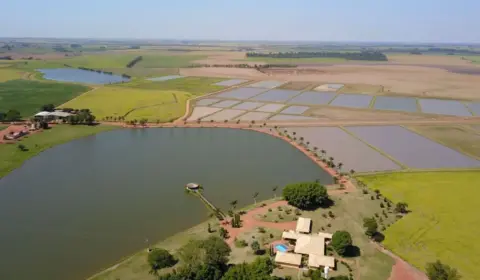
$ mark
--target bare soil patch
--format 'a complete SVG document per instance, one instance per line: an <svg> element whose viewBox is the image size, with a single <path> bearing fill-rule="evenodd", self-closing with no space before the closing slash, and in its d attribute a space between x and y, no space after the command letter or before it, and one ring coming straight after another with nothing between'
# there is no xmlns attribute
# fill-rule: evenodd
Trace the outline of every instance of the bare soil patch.
<svg viewBox="0 0 480 280"><path fill-rule="evenodd" d="M313 87L311 82L290 82L286 84L285 84L278 88L284 89L297 90L302 90Z"/></svg>

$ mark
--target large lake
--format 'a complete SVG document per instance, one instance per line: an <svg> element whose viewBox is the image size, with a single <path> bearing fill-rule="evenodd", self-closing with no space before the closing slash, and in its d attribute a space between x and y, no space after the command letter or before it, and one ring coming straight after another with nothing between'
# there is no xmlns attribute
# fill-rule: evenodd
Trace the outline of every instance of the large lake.
<svg viewBox="0 0 480 280"><path fill-rule="evenodd" d="M43 78L48 80L52 80L64 82L71 82L91 84L107 84L124 82L128 82L130 79L117 75L113 75L91 71L84 70L72 68L60 68L56 69L36 69L43 74Z"/></svg>
<svg viewBox="0 0 480 280"><path fill-rule="evenodd" d="M0 180L0 279L83 279L116 262L120 259L146 247L145 240L157 241L202 222L208 217L208 211L198 199L184 193L184 184L195 181L204 185L206 196L221 208L228 209L230 200L239 200L239 206L253 203L252 194L260 191L259 199L273 197L272 187L300 181L311 181L317 179L326 184L331 183L331 178L301 152L282 140L253 131L213 128L164 128L160 129L135 129L111 131L73 141L48 150L26 162L23 166Z"/></svg>

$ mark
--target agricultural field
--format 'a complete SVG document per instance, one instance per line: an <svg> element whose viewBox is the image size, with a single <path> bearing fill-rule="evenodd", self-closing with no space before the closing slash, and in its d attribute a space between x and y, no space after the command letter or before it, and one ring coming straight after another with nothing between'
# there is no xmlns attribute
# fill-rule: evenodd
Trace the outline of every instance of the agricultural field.
<svg viewBox="0 0 480 280"><path fill-rule="evenodd" d="M63 125L59 125L50 129L22 138L19 143L24 145L29 150L25 151L20 151L17 147L17 145L10 145L8 144L0 145L0 178L22 165L24 161L34 156L47 149L57 145L71 141L71 140L86 136L93 135L100 132L114 129L118 129L118 127L104 125L92 126L87 126L81 125L77 126Z"/></svg>
<svg viewBox="0 0 480 280"><path fill-rule="evenodd" d="M466 171L462 172L429 172L384 174L358 177L371 189L378 189L381 193L394 202L407 202L411 213L394 224L386 230L384 245L395 253L420 269L424 269L426 263L434 261L438 259L459 270L464 279L480 279L480 253L480 245L476 241L480 233L480 222L477 212L478 199L477 195L480 189L480 171Z"/></svg>
<svg viewBox="0 0 480 280"><path fill-rule="evenodd" d="M41 106L47 104L53 104L56 106L60 105L72 99L89 90L89 88L85 86L73 84L31 81L23 80L12 80L0 84L0 111L7 111L11 109L15 109L19 111L23 117L28 117L39 111Z"/></svg>
<svg viewBox="0 0 480 280"><path fill-rule="evenodd" d="M452 148L463 153L479 158L480 158L480 134L476 133L470 129L465 128L460 126L450 125L452 126L408 126L407 128L412 130L428 138Z"/></svg>
<svg viewBox="0 0 480 280"><path fill-rule="evenodd" d="M8 64L6 67L0 67L0 82L3 82L11 80L20 79L22 78L23 74L22 72L14 69L7 68ZM0 64L0 66L4 66L2 65Z"/></svg>
<svg viewBox="0 0 480 280"><path fill-rule="evenodd" d="M351 126L345 128L350 132L363 141L397 160L404 165L413 168L418 168L422 169L431 168L471 168L480 167L480 161L474 159L466 156L438 143L430 140L404 128L399 126Z"/></svg>
<svg viewBox="0 0 480 280"><path fill-rule="evenodd" d="M85 55L68 58L63 59L59 60L54 60L53 62L69 65L73 67L83 67L99 69L110 68L126 68L127 64L140 54L130 53L125 52L123 53L107 53L99 55Z"/></svg>
<svg viewBox="0 0 480 280"><path fill-rule="evenodd" d="M190 94L183 92L170 90L162 91L147 90L119 87L102 87L84 94L62 106L66 108L89 108L99 120L109 117L125 117L126 120L131 119L146 118L150 120L158 120L162 122L168 121L174 118L181 117L185 111L185 101L190 98Z"/></svg>
<svg viewBox="0 0 480 280"><path fill-rule="evenodd" d="M467 56L464 58L475 64L480 64L480 56Z"/></svg>
<svg viewBox="0 0 480 280"><path fill-rule="evenodd" d="M360 84L347 84L338 90L338 92L345 93L379 93L383 92L383 86L378 85Z"/></svg>
<svg viewBox="0 0 480 280"><path fill-rule="evenodd" d="M290 82L288 83L283 85L279 87L280 89L295 90L303 90L311 86L313 84L310 82Z"/></svg>
<svg viewBox="0 0 480 280"><path fill-rule="evenodd" d="M142 55L143 59L132 68L178 68L187 67L193 64L193 61L201 59L206 58L206 56L198 55L160 55L149 54L145 55Z"/></svg>
<svg viewBox="0 0 480 280"><path fill-rule="evenodd" d="M322 57L314 58L279 58L257 57L250 57L242 60L242 61L259 62L263 62L269 64L298 64L321 63L339 63L346 62L349 61L343 58L320 58Z"/></svg>
<svg viewBox="0 0 480 280"><path fill-rule="evenodd" d="M147 81L139 81L121 85L123 86L141 89L156 90L170 90L187 92L196 96L197 96L217 91L224 89L226 87L214 85L212 84L222 81L223 79L214 78L192 77L187 77L185 78L168 80L166 81L155 82Z"/></svg>

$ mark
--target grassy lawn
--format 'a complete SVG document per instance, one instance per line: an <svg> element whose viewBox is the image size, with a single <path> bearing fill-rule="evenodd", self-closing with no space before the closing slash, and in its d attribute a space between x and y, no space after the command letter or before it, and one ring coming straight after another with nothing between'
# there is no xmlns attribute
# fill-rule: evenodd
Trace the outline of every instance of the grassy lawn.
<svg viewBox="0 0 480 280"><path fill-rule="evenodd" d="M461 152L471 155L475 157L480 158L480 135L468 129L464 128L460 126L408 126L407 128L411 129L431 139Z"/></svg>
<svg viewBox="0 0 480 280"><path fill-rule="evenodd" d="M19 110L23 117L28 117L39 111L40 107L45 104L50 104L59 105L89 90L89 88L85 86L73 84L69 84L49 82L44 82L21 80L13 80L4 83L0 83L0 111L7 111L11 109Z"/></svg>
<svg viewBox="0 0 480 280"><path fill-rule="evenodd" d="M29 151L21 151L18 149L16 144L4 144L0 145L0 178L4 176L13 170L21 166L23 162L45 150L59 144L65 143L74 139L95 134L99 132L115 129L118 127L101 125L97 126L81 126L59 125L47 130L31 135L24 138L19 142L27 147Z"/></svg>
<svg viewBox="0 0 480 280"><path fill-rule="evenodd" d="M177 55L173 56L165 55L160 55L148 54L146 55L142 55L143 59L138 63L136 64L134 68L177 68L186 67L192 65L193 61L205 58L208 56L196 55Z"/></svg>
<svg viewBox="0 0 480 280"><path fill-rule="evenodd" d="M187 77L183 78L164 81L155 82L149 81L139 81L130 83L126 83L121 86L128 87L132 87L141 89L160 90L169 90L182 91L190 93L194 95L201 95L225 89L225 87L213 85L215 83L225 80L225 79L214 78L194 77Z"/></svg>
<svg viewBox="0 0 480 280"><path fill-rule="evenodd" d="M128 112L132 112L126 116L126 119L145 118L152 120L168 121L176 117L181 117L185 111L185 102L190 96L188 93L170 90L162 91L149 90L121 87L102 87L80 96L63 105L66 108L89 108L97 118L100 120L108 116L113 117L125 116Z"/></svg>
<svg viewBox="0 0 480 280"><path fill-rule="evenodd" d="M8 126L9 125L0 125L0 131L6 129Z"/></svg>
<svg viewBox="0 0 480 280"><path fill-rule="evenodd" d="M386 196L396 202L402 201L407 202L412 212L386 230L385 245L406 260L419 268L424 269L426 263L438 259L459 270L464 279L480 279L480 245L475 241L480 234L480 219L477 212L478 199L476 195L480 190L480 171L466 171L462 172L433 172L399 173L365 176L359 177L369 188L378 189Z"/></svg>
<svg viewBox="0 0 480 280"><path fill-rule="evenodd" d="M256 216L257 219L269 222L284 222L295 221L298 219L299 215L296 214L295 209L297 208L290 206L284 206L286 207L272 208L268 208L267 212L265 214ZM297 213L301 214L301 210Z"/></svg>
<svg viewBox="0 0 480 280"><path fill-rule="evenodd" d="M279 58L259 57L249 57L239 61L242 61L263 62L271 64L293 64L314 63L333 63L346 62L347 60L343 58L324 58L320 57L316 58Z"/></svg>
<svg viewBox="0 0 480 280"><path fill-rule="evenodd" d="M22 72L14 69L6 68L7 66L0 68L0 82L5 82L10 80L21 79L23 74Z"/></svg>

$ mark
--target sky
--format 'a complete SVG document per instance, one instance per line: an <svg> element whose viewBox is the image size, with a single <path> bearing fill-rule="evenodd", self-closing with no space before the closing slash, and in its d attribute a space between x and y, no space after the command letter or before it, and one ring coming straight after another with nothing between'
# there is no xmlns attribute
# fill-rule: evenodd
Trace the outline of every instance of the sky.
<svg viewBox="0 0 480 280"><path fill-rule="evenodd" d="M474 0L312 0L127 0L85 0L79 1L57 0L2 0L0 21L0 37L28 37L158 39L239 40L284 41L316 41L415 42L449 42L480 43L480 0Z"/></svg>

